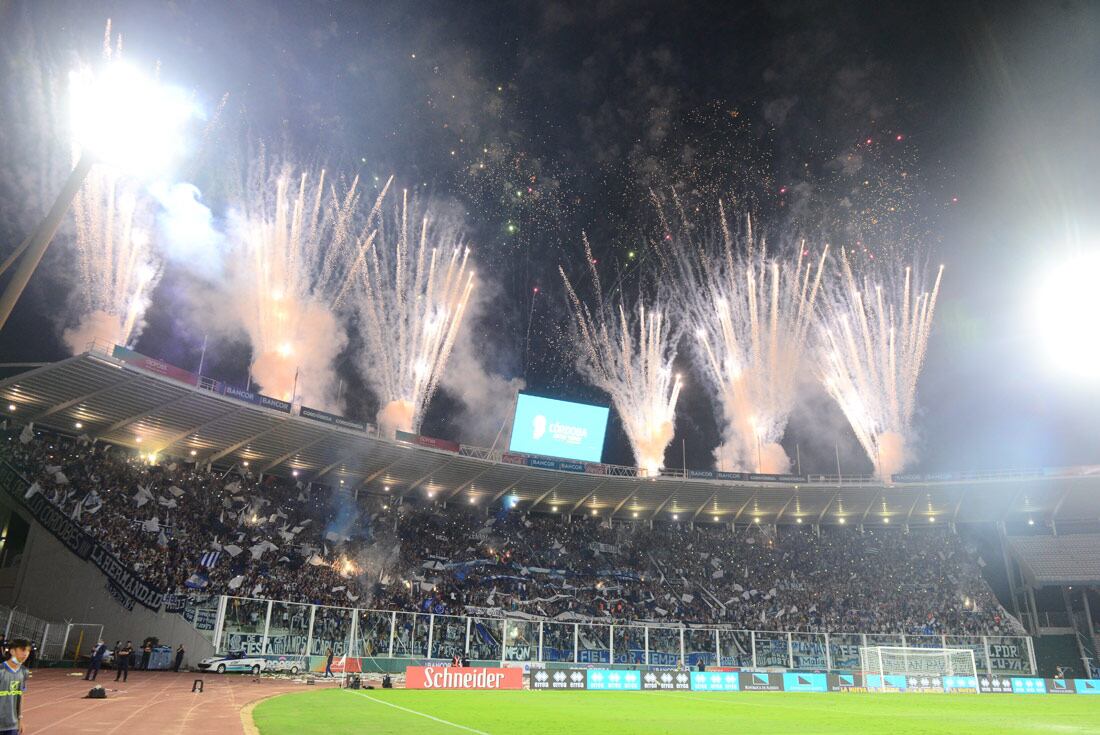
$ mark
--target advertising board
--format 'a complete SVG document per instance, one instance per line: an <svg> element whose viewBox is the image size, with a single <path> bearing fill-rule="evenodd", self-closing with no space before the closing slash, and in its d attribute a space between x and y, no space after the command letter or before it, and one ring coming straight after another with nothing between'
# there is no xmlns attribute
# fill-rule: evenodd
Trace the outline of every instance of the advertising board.
<svg viewBox="0 0 1100 735"><path fill-rule="evenodd" d="M408 666L406 670L406 689L419 689L454 690L462 689L473 690L488 690L523 689L523 670L519 668L490 668L482 667L460 668L441 666Z"/></svg>
<svg viewBox="0 0 1100 735"><path fill-rule="evenodd" d="M587 677L586 686L587 690L609 690L613 691L626 690L639 690L641 686L641 672L633 670L587 669L586 673Z"/></svg>
<svg viewBox="0 0 1100 735"><path fill-rule="evenodd" d="M529 677L529 685L532 690L570 690L585 689L587 682L586 669L570 668L572 669L558 669L553 671L545 670L531 670Z"/></svg>
<svg viewBox="0 0 1100 735"><path fill-rule="evenodd" d="M689 672L681 671L677 672L669 671L653 671L645 673L642 677L642 683L641 688L644 690L690 690L690 679Z"/></svg>
<svg viewBox="0 0 1100 735"><path fill-rule="evenodd" d="M739 676L738 672L720 671L713 671L699 672L691 672L691 689L695 691L739 691Z"/></svg>
<svg viewBox="0 0 1100 735"><path fill-rule="evenodd" d="M739 686L741 691L783 691L784 685L783 674L779 673L765 672L741 672Z"/></svg>

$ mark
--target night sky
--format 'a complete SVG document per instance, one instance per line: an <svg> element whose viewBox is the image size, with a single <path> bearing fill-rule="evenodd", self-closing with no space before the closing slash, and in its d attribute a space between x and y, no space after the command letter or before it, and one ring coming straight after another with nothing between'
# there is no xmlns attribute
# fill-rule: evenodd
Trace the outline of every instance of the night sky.
<svg viewBox="0 0 1100 735"><path fill-rule="evenodd" d="M1100 372L1074 378L1047 360L1033 312L1037 276L1079 247L1096 249L1100 230L1100 5L1088 2L903 3L435 2L0 2L0 254L6 254L32 229L62 182L67 160L56 82L75 58L95 59L107 17L123 37L126 57L143 65L160 61L163 79L192 91L211 119L226 97L209 135L196 143L178 178L196 184L217 217L234 156L246 156L256 141L369 183L390 175L462 211L482 284L481 312L467 324L485 370L547 395L598 401L604 397L577 377L569 350L568 316L557 267L580 276L586 231L604 281L634 290L657 276L656 217L649 193L675 191L704 206L729 196L773 232L854 248L863 255L946 263L944 287L919 396L917 469L936 470L1075 464L1100 461ZM61 232L0 338L0 362L47 361L67 356L60 338L72 284L71 233ZM193 370L214 314L194 306L204 275L168 263L135 348ZM832 472L837 444L846 474L870 469L842 416L821 391L810 388L791 419L784 445L806 471ZM684 345L679 360L688 379L667 464L707 467L718 439L712 400ZM243 385L249 346L223 329L210 343L204 374ZM429 410L423 433L469 440L460 408L444 386ZM349 413L370 419L376 402L347 363L342 367ZM630 465L631 453L614 419L604 460Z"/></svg>

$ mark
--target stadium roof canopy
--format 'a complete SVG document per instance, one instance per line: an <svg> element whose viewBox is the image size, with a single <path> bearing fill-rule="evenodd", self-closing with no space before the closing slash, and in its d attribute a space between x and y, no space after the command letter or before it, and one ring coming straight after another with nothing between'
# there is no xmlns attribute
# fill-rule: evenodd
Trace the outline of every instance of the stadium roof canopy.
<svg viewBox="0 0 1100 735"><path fill-rule="evenodd" d="M1009 537L1010 547L1021 563L1025 579L1033 586L1082 584L1087 585L1100 584L1100 536L1093 534L1074 534L1062 536L1052 536L1042 535Z"/></svg>
<svg viewBox="0 0 1100 735"><path fill-rule="evenodd" d="M2 410L37 426L155 453L223 465L248 462L251 470L379 494L418 495L425 500L485 505L514 497L521 509L642 520L760 523L897 523L1094 521L1100 518L1100 467L944 475L887 484L867 478L806 477L795 483L690 479L679 476L641 477L609 467L605 475L552 470L504 462L502 452L457 445L450 451L380 438L375 430L344 427L238 400L212 390L208 381L192 385L101 352L90 352L35 368L0 382Z"/></svg>

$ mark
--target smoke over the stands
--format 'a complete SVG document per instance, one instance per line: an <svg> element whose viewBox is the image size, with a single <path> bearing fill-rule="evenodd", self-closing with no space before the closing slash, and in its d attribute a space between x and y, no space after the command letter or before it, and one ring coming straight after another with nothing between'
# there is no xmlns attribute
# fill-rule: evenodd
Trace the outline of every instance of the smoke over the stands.
<svg viewBox="0 0 1100 735"><path fill-rule="evenodd" d="M467 308L465 324L458 334L440 384L443 390L462 404L461 409L451 419L458 439L481 446L506 447L509 438L515 395L527 385L521 377L508 377L507 361L499 354L500 340L495 338L493 325L486 322L495 316L500 303L497 283L479 280L478 287L471 295Z"/></svg>

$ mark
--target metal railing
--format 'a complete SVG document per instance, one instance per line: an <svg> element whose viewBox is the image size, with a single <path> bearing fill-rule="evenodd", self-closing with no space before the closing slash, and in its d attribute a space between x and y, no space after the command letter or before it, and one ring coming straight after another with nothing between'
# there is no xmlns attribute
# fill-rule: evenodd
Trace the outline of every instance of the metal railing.
<svg viewBox="0 0 1100 735"><path fill-rule="evenodd" d="M27 612L0 605L0 622L4 627L4 639L9 640L16 638L25 638L37 647L38 660L53 662L65 660L77 660L82 653L87 653L102 634L103 628L102 624L86 624L67 622L52 622L33 616Z"/></svg>
<svg viewBox="0 0 1100 735"><path fill-rule="evenodd" d="M978 669L989 674L1031 675L1037 671L1031 638L1024 636L979 636L757 631L718 626L698 626L636 622L611 623L582 620L568 621L494 615L500 610L480 610L466 616L310 605L254 598L220 596L211 636L216 649L221 653L240 652L255 656L324 656L330 651L336 656L378 659L451 659L455 654L482 661L618 665L664 667L704 664L747 668L850 671L859 669L859 648L873 645L934 648L967 648L974 651Z"/></svg>

